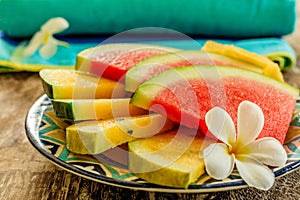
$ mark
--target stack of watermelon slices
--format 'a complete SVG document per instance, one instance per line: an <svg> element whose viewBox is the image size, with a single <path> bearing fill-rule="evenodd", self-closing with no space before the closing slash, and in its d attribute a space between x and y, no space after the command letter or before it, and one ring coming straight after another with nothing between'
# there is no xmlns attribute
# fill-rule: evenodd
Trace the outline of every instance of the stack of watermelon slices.
<svg viewBox="0 0 300 200"><path fill-rule="evenodd" d="M191 128L200 128L203 132L207 132L203 121L205 113L214 106L218 106L222 107L236 120L237 107L240 102L244 100L249 100L259 105L263 110L265 115L266 121L261 137L270 136L274 137L283 143L298 94L298 90L283 82L282 74L276 64L262 56L248 52L242 49L233 46L223 45L210 41L202 48L211 51L181 50L161 46L138 44L110 44L101 46L96 49L90 49L78 54L76 68L81 71L86 71L116 81L124 82L125 77L125 90L135 93L132 98L131 103L136 106L147 110L155 104L162 105L155 107L153 111L163 114L167 114L170 119ZM182 79L187 81L193 89L192 94L196 94L196 98L197 107L187 96L187 86L182 86ZM155 85L165 85L163 90ZM171 88L176 88L176 93L173 93ZM167 69L168 73L159 74ZM217 89L208 91L208 87ZM199 74L202 69L207 72ZM176 78L179 72L182 77ZM215 50L212 46L216 46L219 49ZM230 52L234 52L234 56L231 56ZM196 66L193 70L189 66ZM236 59L240 55L241 59ZM227 69L223 69L225 65ZM268 75L273 78L266 77Z"/></svg>
<svg viewBox="0 0 300 200"><path fill-rule="evenodd" d="M91 77L100 77L101 87L95 86L108 95L104 97L84 96L79 92L79 98L75 95L76 89L80 84L80 91L84 91L85 85L93 85L88 82L72 83L73 94L77 99L66 99L62 96L55 98L55 89L60 88L59 94L63 94L65 86L58 88L57 79L53 82L47 78L47 71L41 71L45 91L52 100L57 116L71 120L104 120L97 118L82 118L77 118L75 105L95 106L85 102L95 98L103 98L107 101L117 101L122 99L125 104L120 104L128 107L129 102L138 115L144 114L149 111L168 117L168 123L166 131L172 129L172 136L178 124L189 130L196 130L196 135L207 134L207 130L204 120L205 113L214 106L219 106L225 109L236 123L237 108L240 102L244 100L252 101L262 108L265 118L265 125L259 137L271 136L283 143L292 116L299 91L284 82L279 68L275 68L273 62L261 56L243 51L240 60L238 56L241 49L233 47L236 56L231 56L231 51L217 51L218 53L199 51L182 50L159 46L142 44L106 44L94 49L88 49L78 54L75 74L84 74ZM143 173L136 173L136 175L150 182L175 187L186 187L204 172L202 160L198 160L188 173L184 169L178 171L178 163L176 163L176 171L172 170ZM138 165L150 163L147 157L140 157L139 153L143 145L134 142L146 142L147 138L139 140L143 136L139 135L123 142L129 142L131 148L136 147L140 149L130 149L135 156L130 159L138 159ZM89 153L82 143L74 140L81 138L76 136L70 142L83 145L84 151L77 147L76 153ZM180 181L172 179L162 181L158 174L163 172L168 177L177 177ZM118 95L114 95L112 83L118 86L118 90L125 90ZM118 117L128 118L131 114L125 112L118 113ZM132 161L128 169L137 169ZM154 138L153 134L145 133L146 137ZM109 88L102 82L110 82ZM83 129L86 135L89 128ZM96 138L89 139L90 144ZM162 134L157 134L161 141ZM72 133L77 131L75 126ZM103 153L98 151L91 154ZM95 101L102 101L102 99L95 99ZM158 161L151 160L152 164ZM218 48L224 48L221 44ZM109 117L115 117L111 113ZM94 130L93 134L98 134Z"/></svg>

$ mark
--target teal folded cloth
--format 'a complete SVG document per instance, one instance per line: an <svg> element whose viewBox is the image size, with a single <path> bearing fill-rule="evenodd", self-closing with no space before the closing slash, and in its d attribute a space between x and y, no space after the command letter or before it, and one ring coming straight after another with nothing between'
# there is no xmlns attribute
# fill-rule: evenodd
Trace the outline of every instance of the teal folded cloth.
<svg viewBox="0 0 300 200"><path fill-rule="evenodd" d="M88 1L78 0L3 0L0 3L0 30L4 31L6 35L13 37L29 37L39 30L40 26L45 23L48 19L55 17L64 17L70 24L70 28L62 34L114 34L127 30L142 27L160 27L175 30L189 35L194 34L205 35L209 37L228 37L241 38L283 36L293 32L296 19L296 0L220 0L216 1L198 0L183 1L179 0L167 0L163 1L159 0L144 1L136 0L90 0Z"/></svg>
<svg viewBox="0 0 300 200"><path fill-rule="evenodd" d="M19 42L9 39L3 35L0 34L0 72L23 71L31 71L35 72L45 68L68 68L73 69L76 61L77 54L81 51L88 48L95 47L104 41L109 41L104 38L88 38L83 39L77 38L63 38L69 43L69 47L65 47L59 46L56 54L52 57L48 59L43 58L37 53L36 53L30 57L26 57L22 58L16 55L20 44L24 42ZM265 55L278 64L283 71L288 69L294 66L296 61L296 55L294 51L288 43L288 42L281 38L273 37L271 38L263 38L239 40L214 40L217 42L227 44L232 44L258 54ZM142 40L137 41L133 40L131 42L149 43L189 50L201 49L202 46L208 39L184 40L166 40L151 38L145 38ZM125 42L123 41L110 41L112 42Z"/></svg>

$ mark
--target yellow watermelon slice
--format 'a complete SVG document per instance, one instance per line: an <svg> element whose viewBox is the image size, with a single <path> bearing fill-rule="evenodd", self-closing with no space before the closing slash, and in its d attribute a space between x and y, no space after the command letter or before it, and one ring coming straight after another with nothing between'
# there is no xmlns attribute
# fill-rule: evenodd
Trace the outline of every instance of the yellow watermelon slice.
<svg viewBox="0 0 300 200"><path fill-rule="evenodd" d="M233 45L226 44L222 44L212 41L208 40L204 45L202 49L203 51L220 54L220 55L224 55L250 63L260 67L263 71L263 75L264 74L273 78L280 81L284 82L283 76L278 65L268 58L264 56L251 52Z"/></svg>

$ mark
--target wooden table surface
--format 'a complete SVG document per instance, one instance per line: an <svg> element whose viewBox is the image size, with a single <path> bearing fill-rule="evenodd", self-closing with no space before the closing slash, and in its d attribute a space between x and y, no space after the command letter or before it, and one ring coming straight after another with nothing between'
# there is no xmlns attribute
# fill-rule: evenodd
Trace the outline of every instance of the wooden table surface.
<svg viewBox="0 0 300 200"><path fill-rule="evenodd" d="M248 188L223 192L217 192L202 194L181 194L159 193L124 189L92 181L67 172L54 165L36 151L27 138L25 132L25 119L27 112L35 100L43 94L40 78L37 73L22 72L14 73L0 74L0 200L23 199L124 199L224 199L300 199L300 168L299 168L283 177L277 179L273 187L268 191L262 191L252 188ZM300 28L299 20L295 32L285 38L290 43L297 53L297 69L300 69ZM286 81L300 89L300 74L295 70L284 74Z"/></svg>

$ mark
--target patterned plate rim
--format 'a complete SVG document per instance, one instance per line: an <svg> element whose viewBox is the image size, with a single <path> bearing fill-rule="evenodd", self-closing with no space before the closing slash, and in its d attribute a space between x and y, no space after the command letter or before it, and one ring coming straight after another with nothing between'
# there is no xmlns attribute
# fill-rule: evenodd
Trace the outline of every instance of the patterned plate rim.
<svg viewBox="0 0 300 200"><path fill-rule="evenodd" d="M30 142L37 151L51 162L57 166L65 170L82 177L98 182L114 186L131 189L149 191L155 192L182 193L199 193L214 192L231 190L244 188L248 186L243 180L239 179L228 182L204 183L205 184L195 185L191 184L188 189L174 188L166 187L153 184L149 183L133 182L126 181L113 178L100 174L95 174L81 169L77 167L65 162L47 151L47 150L42 143L39 137L39 125L42 119L44 112L42 108L43 101L44 102L50 101L46 95L42 95L38 100L36 100L29 110L26 117L25 122L25 128L27 137ZM274 173L276 178L283 176L291 172L300 167L300 159L293 161L289 162L286 166L277 169Z"/></svg>

